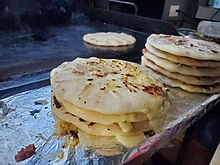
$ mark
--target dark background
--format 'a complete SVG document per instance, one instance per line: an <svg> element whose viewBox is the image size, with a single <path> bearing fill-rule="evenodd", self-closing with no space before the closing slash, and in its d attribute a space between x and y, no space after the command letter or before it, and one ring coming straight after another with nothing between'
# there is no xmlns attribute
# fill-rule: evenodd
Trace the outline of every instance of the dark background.
<svg viewBox="0 0 220 165"><path fill-rule="evenodd" d="M26 30L30 27L36 28L40 28L48 26L55 25L66 24L71 21L71 17L73 12L79 12L84 9L83 8L87 7L87 6L90 1L82 0L27 0L0 0L0 30L8 31L13 30Z"/></svg>

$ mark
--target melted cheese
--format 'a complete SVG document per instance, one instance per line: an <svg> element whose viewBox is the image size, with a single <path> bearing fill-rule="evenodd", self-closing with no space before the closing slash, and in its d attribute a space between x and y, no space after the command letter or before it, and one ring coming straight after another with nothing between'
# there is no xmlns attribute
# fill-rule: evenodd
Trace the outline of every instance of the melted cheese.
<svg viewBox="0 0 220 165"><path fill-rule="evenodd" d="M137 122L144 121L148 120L147 116L142 113L142 112L137 113L133 113L115 114L109 115L89 110L86 110L76 106L70 103L59 98L59 99L65 107L66 111L79 117L82 118L87 121L96 122L107 125L112 124L116 122Z"/></svg>
<svg viewBox="0 0 220 165"><path fill-rule="evenodd" d="M146 120L139 122L125 122L127 120L121 120L124 122L119 121L116 120L119 119L124 119L128 116L133 116L133 120L135 117L136 113L129 114L113 115L109 115L98 113L93 111L89 111L78 108L75 108L75 106L65 101L60 102L60 99L57 98L65 110L66 112L62 112L65 113L66 117L63 116L62 113L54 111L56 114L64 120L72 123L78 127L86 132L89 132L96 135L102 134L102 136L116 135L121 134L119 135L124 135L126 134L131 135L140 134L141 131L144 132L152 129L156 131L161 129L161 124L164 120L164 114L163 116L161 112L159 114L152 110L152 111L142 111L148 114L152 112L152 116L155 116L150 120ZM74 114L69 112L76 112L74 115L67 115L67 112L70 114ZM91 122L95 124L96 125L90 125ZM84 121L85 122L80 122L80 119ZM143 115L144 117L144 113L140 113ZM80 115L79 117L78 114L80 114ZM83 114L82 116L81 113Z"/></svg>
<svg viewBox="0 0 220 165"><path fill-rule="evenodd" d="M120 127L123 132L130 132L133 128L132 124L129 122L118 122L119 127Z"/></svg>
<svg viewBox="0 0 220 165"><path fill-rule="evenodd" d="M88 134L87 133L80 130L79 131L78 136L79 134L80 145L84 147L85 146L92 149L94 151L99 155L112 156L117 155L122 153L120 143L116 140L114 136L107 136L109 137L103 136L96 136Z"/></svg>
<svg viewBox="0 0 220 165"><path fill-rule="evenodd" d="M160 130L160 126L163 121L165 115L162 112L164 111L159 111L155 109L146 111L142 110L142 113L132 113L116 115L109 115L103 114L96 112L82 109L75 106L74 105L62 100L62 102L64 106L66 111L79 117L87 121L93 122L101 124L108 126L115 123L118 124L121 130L126 133L131 132L133 128L133 124L131 123L136 123L137 125L137 122L148 121L149 125L148 124L149 129L151 129ZM147 118L148 120L143 120ZM142 127L144 126L139 126Z"/></svg>
<svg viewBox="0 0 220 165"><path fill-rule="evenodd" d="M142 142L146 139L144 134L139 134L141 135L131 136L115 136L115 137L117 140L118 141L125 146L130 148L132 147L136 147Z"/></svg>
<svg viewBox="0 0 220 165"><path fill-rule="evenodd" d="M151 130L157 130L157 127L161 128L161 123L160 118L157 119L153 122L145 121L139 122L135 122L131 123L133 127L133 128L131 131L127 132L123 132L117 123L112 124L108 125L103 125L103 124L86 121L82 119L67 112L63 106L60 109L56 108L56 106L52 106L53 113L59 117L62 120L66 121L66 122L74 124L77 128L82 130L87 133L90 134L98 136L113 136L118 135L127 136L131 136L140 134L143 132Z"/></svg>

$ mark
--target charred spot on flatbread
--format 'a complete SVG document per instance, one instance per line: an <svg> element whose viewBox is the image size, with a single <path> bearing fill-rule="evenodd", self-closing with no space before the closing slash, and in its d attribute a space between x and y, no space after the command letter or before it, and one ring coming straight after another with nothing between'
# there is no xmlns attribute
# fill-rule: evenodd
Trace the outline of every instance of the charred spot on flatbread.
<svg viewBox="0 0 220 165"><path fill-rule="evenodd" d="M53 96L53 103L55 104L56 108L61 108L61 105L57 99L56 96Z"/></svg>

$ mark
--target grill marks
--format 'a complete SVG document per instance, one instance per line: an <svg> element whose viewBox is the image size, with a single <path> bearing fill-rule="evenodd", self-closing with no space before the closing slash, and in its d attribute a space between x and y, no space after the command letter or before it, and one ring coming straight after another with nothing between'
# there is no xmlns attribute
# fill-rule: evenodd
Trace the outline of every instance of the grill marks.
<svg viewBox="0 0 220 165"><path fill-rule="evenodd" d="M163 91L160 87L154 86L148 86L146 87L145 87L143 91L148 93L152 95L156 95L161 96L163 95Z"/></svg>
<svg viewBox="0 0 220 165"><path fill-rule="evenodd" d="M86 80L88 81L93 81L93 78L89 78L89 79Z"/></svg>
<svg viewBox="0 0 220 165"><path fill-rule="evenodd" d="M95 123L96 122L91 122L87 125L89 126L93 126Z"/></svg>
<svg viewBox="0 0 220 165"><path fill-rule="evenodd" d="M212 49L209 49L214 53L219 53L219 52Z"/></svg>
<svg viewBox="0 0 220 165"><path fill-rule="evenodd" d="M79 117L79 121L82 122L86 122L84 119L80 118Z"/></svg>
<svg viewBox="0 0 220 165"><path fill-rule="evenodd" d="M153 34L148 38L148 42L159 49L166 52L172 52L172 54L176 54L182 56L191 57L191 58L203 60L204 59L210 60L219 61L219 56L218 56L220 52L220 48L218 44L214 42L191 38L180 36L165 35L161 34L159 35ZM182 49L179 51L175 50L169 51L174 48L172 47L174 46Z"/></svg>
<svg viewBox="0 0 220 165"><path fill-rule="evenodd" d="M178 41L174 42L174 44L179 46L180 45L186 45L187 40L176 40Z"/></svg>
<svg viewBox="0 0 220 165"><path fill-rule="evenodd" d="M132 65L126 62L126 63L121 62L117 60L108 61L102 60L104 59L100 59L97 61L84 62L82 63L77 65L77 67L73 70L75 70L76 76L82 76L86 75L91 76L85 80L90 83L88 83L84 88L82 93L87 92L93 87L100 84L99 79L106 79L104 83L102 84L103 86L99 88L99 90L104 92L111 91L116 94L117 93L121 93L117 91L123 87L129 90L129 92L136 92L140 91L153 95L159 96L163 95L163 92L161 88L153 84L148 86L144 85L147 80L143 78L141 78L145 76L143 72L139 70L137 66ZM180 43L186 42L183 40L179 40ZM88 70L87 66L91 66ZM111 78L107 77L111 75ZM83 103L86 104L86 102ZM140 82L138 81L141 80Z"/></svg>
<svg viewBox="0 0 220 165"><path fill-rule="evenodd" d="M53 96L54 103L57 109L58 107L58 109L61 108L61 105L58 101L56 97L57 96Z"/></svg>
<svg viewBox="0 0 220 165"><path fill-rule="evenodd" d="M74 139L77 139L78 137L78 135L76 131L74 130L70 130L70 133Z"/></svg>
<svg viewBox="0 0 220 165"><path fill-rule="evenodd" d="M107 87L104 87L100 88L100 90L105 90L106 88Z"/></svg>
<svg viewBox="0 0 220 165"><path fill-rule="evenodd" d="M129 81L126 79L123 82L123 83L127 89L129 89L130 92L135 92L139 91L137 90L142 91L151 95L162 96L164 95L164 93L161 87L157 86L153 84L152 84L148 86L147 86L140 84L127 82Z"/></svg>

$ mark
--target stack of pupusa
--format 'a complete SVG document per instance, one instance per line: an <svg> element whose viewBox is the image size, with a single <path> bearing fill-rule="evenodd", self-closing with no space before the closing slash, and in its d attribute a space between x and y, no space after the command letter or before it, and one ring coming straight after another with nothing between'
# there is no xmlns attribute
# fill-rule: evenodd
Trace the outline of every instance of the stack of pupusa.
<svg viewBox="0 0 220 165"><path fill-rule="evenodd" d="M57 117L66 122L71 123L74 125L80 130L90 135L101 136L113 136L120 142L129 147L136 145L145 139L144 132L152 130L156 131L160 130L162 124L165 118L166 110L164 107L166 105L166 91L162 84L154 79L145 72L145 67L137 64L120 60L91 58L87 59L78 58L71 62L66 62L51 71L51 81L52 91L51 95L52 101L52 111ZM131 142L127 142L130 138Z"/></svg>
<svg viewBox="0 0 220 165"><path fill-rule="evenodd" d="M217 43L195 39L181 36L176 36L160 34L152 34L147 38L146 47L147 48L143 49L142 64L148 67L157 72L157 75L159 75L160 79L163 83L173 87L179 87L187 91L191 92L212 93L216 93L220 92L220 47Z"/></svg>

